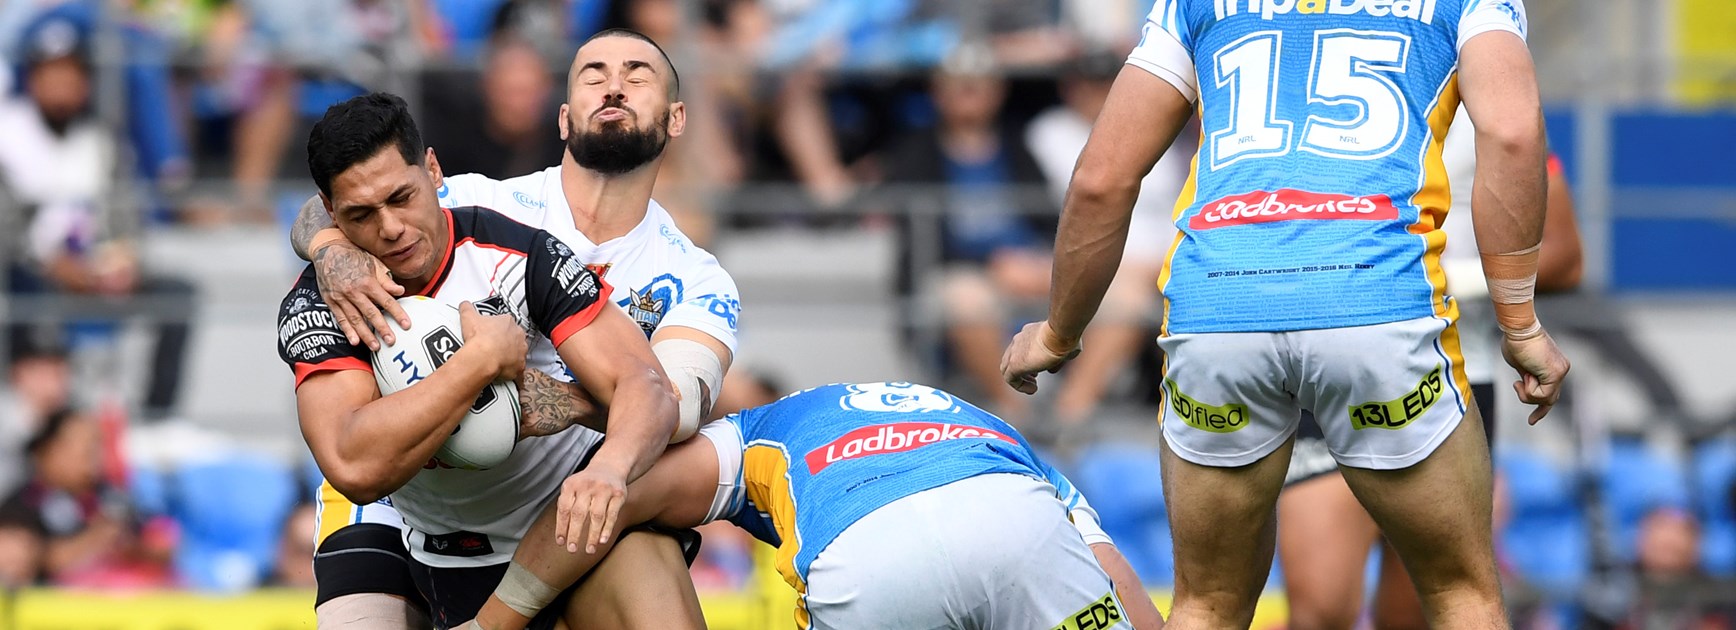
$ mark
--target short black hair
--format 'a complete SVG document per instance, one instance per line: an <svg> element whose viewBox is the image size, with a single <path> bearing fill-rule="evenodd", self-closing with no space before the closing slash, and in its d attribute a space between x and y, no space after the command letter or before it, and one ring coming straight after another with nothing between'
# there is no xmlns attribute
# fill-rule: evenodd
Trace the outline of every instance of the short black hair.
<svg viewBox="0 0 1736 630"><path fill-rule="evenodd" d="M642 33L628 28L620 28L616 27L602 30L592 35L581 44L580 48L595 40L607 37L622 37L639 40L650 44L662 57L667 68L669 68L671 81L668 90L668 97L671 102L679 100L680 88L679 75L669 55L654 40ZM569 82L573 75L569 73Z"/></svg>
<svg viewBox="0 0 1736 630"><path fill-rule="evenodd" d="M370 158L389 145L394 145L407 164L423 165L426 148L405 101L395 94L376 92L349 99L330 107L310 131L307 143L308 164L311 175L321 192L330 200L332 180L347 169Z"/></svg>
<svg viewBox="0 0 1736 630"><path fill-rule="evenodd" d="M32 458L40 457L42 453L53 441L59 437L68 424L80 417L76 411L69 407L64 407L51 412L45 417L35 433L30 437L25 446L25 452Z"/></svg>

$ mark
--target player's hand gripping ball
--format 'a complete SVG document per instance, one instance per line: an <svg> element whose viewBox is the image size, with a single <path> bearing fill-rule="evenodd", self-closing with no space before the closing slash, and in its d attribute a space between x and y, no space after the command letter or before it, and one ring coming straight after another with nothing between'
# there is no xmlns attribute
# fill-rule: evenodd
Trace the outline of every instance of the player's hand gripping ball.
<svg viewBox="0 0 1736 630"><path fill-rule="evenodd" d="M453 356L464 343L458 308L426 297L411 296L397 300L413 324L407 330L399 327L395 321L387 320L396 335L396 343L384 345L373 354L372 366L381 395L385 396L405 389L426 378ZM458 468L480 470L499 465L510 456L517 441L521 415L520 403L516 386L513 382L500 379L482 391L436 455L439 461Z"/></svg>

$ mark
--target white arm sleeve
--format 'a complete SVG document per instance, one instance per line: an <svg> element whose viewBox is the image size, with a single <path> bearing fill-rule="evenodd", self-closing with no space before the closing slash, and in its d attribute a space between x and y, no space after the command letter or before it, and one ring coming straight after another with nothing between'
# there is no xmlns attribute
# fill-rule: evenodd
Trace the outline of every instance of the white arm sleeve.
<svg viewBox="0 0 1736 630"><path fill-rule="evenodd" d="M1083 495L1079 495L1079 502L1069 512L1069 516L1074 526L1080 533L1087 545L1102 543L1113 544L1111 537L1102 529L1099 516L1084 498Z"/></svg>
<svg viewBox="0 0 1736 630"><path fill-rule="evenodd" d="M1141 40L1129 57L1127 63L1140 68L1171 84L1191 103L1198 97L1197 75L1191 52L1186 42L1190 39L1187 35L1186 22L1178 7L1183 0L1158 0L1154 5L1143 28Z"/></svg>
<svg viewBox="0 0 1736 630"><path fill-rule="evenodd" d="M1102 527L1097 513L1085 497L1066 476L1047 464L1038 462L1045 479L1055 488L1057 498L1062 501L1068 512L1068 518L1087 544L1107 543L1113 544L1112 540Z"/></svg>
<svg viewBox="0 0 1736 630"><path fill-rule="evenodd" d="M746 502L745 485L742 474L744 445L739 425L730 418L707 424L698 434L708 440L716 450L719 466L716 493L704 519L706 523L735 516Z"/></svg>
<svg viewBox="0 0 1736 630"><path fill-rule="evenodd" d="M1459 24L1457 47L1461 49L1471 38L1483 33L1501 31L1512 33L1526 40L1528 33L1528 21L1526 11L1522 0L1467 0Z"/></svg>

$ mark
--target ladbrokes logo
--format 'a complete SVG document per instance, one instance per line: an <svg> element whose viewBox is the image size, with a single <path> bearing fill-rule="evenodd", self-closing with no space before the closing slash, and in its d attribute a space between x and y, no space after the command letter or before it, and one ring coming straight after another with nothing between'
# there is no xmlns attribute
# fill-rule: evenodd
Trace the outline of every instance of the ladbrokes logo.
<svg viewBox="0 0 1736 630"><path fill-rule="evenodd" d="M1386 195L1358 196L1308 192L1290 189L1281 189L1275 192L1257 191L1228 197L1207 203L1190 221L1189 226L1196 231L1228 226L1264 223L1302 219L1392 220L1398 218L1398 212Z"/></svg>
<svg viewBox="0 0 1736 630"><path fill-rule="evenodd" d="M1246 404L1229 403L1222 405L1208 405L1182 393L1173 380L1165 379L1172 409L1192 427L1215 433L1231 433L1248 425L1249 416Z"/></svg>
<svg viewBox="0 0 1736 630"><path fill-rule="evenodd" d="M1214 0L1216 17L1220 20L1238 14L1258 15L1261 19L1270 20L1275 16L1292 14L1305 15L1349 15L1364 14L1374 17L1395 17L1413 19L1431 25L1435 12L1437 0Z"/></svg>
<svg viewBox="0 0 1736 630"><path fill-rule="evenodd" d="M840 461L887 453L904 452L939 442L963 439L996 439L1016 445L1018 441L1008 436L986 428L956 425L949 423L915 422L898 423L865 427L854 430L825 445L811 451L805 456L811 474L816 474L829 465Z"/></svg>

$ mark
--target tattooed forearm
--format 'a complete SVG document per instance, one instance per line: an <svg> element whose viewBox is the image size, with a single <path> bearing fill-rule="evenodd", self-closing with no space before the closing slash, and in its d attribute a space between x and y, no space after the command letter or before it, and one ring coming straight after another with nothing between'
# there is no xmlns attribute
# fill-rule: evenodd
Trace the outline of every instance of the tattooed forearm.
<svg viewBox="0 0 1736 630"><path fill-rule="evenodd" d="M577 384L563 382L535 369L526 369L519 382L520 402L522 412L521 437L543 436L556 434L576 424L602 432L606 425L606 412Z"/></svg>
<svg viewBox="0 0 1736 630"><path fill-rule="evenodd" d="M315 235L321 230L334 225L319 196L315 195L304 203L291 229L291 245L295 253L303 260L313 260L307 249Z"/></svg>
<svg viewBox="0 0 1736 630"><path fill-rule="evenodd" d="M328 246L322 247L312 259L315 269L317 282L323 294L329 287L344 291L359 286L365 282L373 282L376 274L375 259L364 251L345 241L337 241Z"/></svg>

